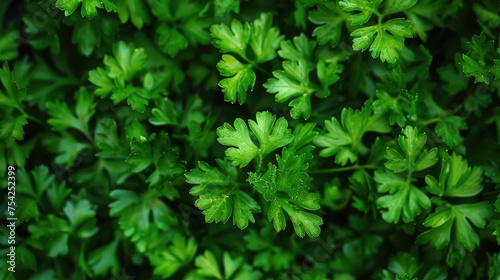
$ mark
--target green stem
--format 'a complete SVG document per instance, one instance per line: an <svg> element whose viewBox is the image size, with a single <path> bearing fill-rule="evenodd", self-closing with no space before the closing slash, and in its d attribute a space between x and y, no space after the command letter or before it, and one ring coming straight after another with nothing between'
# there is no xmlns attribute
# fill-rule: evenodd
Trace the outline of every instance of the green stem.
<svg viewBox="0 0 500 280"><path fill-rule="evenodd" d="M429 126L427 125L435 123L441 120L443 118L439 117L434 117L436 118L428 119L430 120L421 121L421 124L424 126Z"/></svg>
<svg viewBox="0 0 500 280"><path fill-rule="evenodd" d="M357 165L342 167L329 169L325 169L313 170L307 172L310 174L321 174L336 173L354 170L365 169L378 169L382 167L374 165L373 165L367 164L369 165Z"/></svg>

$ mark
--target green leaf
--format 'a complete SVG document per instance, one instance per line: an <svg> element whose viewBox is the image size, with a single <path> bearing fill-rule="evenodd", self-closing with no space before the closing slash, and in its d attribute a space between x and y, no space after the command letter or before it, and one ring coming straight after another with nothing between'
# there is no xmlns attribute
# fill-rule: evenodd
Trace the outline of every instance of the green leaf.
<svg viewBox="0 0 500 280"><path fill-rule="evenodd" d="M64 256L68 254L69 249L68 247L69 233L70 229L67 221L50 214L47 218L40 222L36 224L31 224L28 226L28 230L31 234L32 238L37 239L43 239L44 249L46 250L48 257L55 257L60 255Z"/></svg>
<svg viewBox="0 0 500 280"><path fill-rule="evenodd" d="M400 96L394 97L384 90L377 90L376 93L377 99L373 103L373 109L376 114L384 114L389 111L389 124L392 125L396 124L401 127L405 125L407 118L405 112L408 106Z"/></svg>
<svg viewBox="0 0 500 280"><path fill-rule="evenodd" d="M5 62L0 70L0 80L5 90L0 90L0 105L14 108L18 109L21 108L21 102L25 99L26 95L26 89L19 86L19 84L16 80L14 72L10 70L10 68L7 62Z"/></svg>
<svg viewBox="0 0 500 280"><path fill-rule="evenodd" d="M371 99L369 100L361 110L354 110L351 108L341 110L341 123L334 117L330 120L325 121L326 134L322 134L315 138L314 143L317 147L323 148L319 155L323 157L328 157L336 155L335 160L336 164L345 165L347 162L356 163L359 154L363 155L367 154L369 150L362 142L362 138L365 133L369 131L385 132L389 131L387 125L380 125L376 123L378 116L372 115Z"/></svg>
<svg viewBox="0 0 500 280"><path fill-rule="evenodd" d="M80 52L87 57L91 55L95 48L100 45L100 38L95 30L97 26L93 25L90 21L84 21L76 25L73 31L72 40L73 44L78 44Z"/></svg>
<svg viewBox="0 0 500 280"><path fill-rule="evenodd" d="M247 166L255 157L260 161L271 152L290 143L294 138L288 127L288 123L283 117L276 120L276 116L266 111L256 113L256 122L252 120L248 121L249 126L260 145L257 147L252 140L247 126L243 120L238 117L234 122L234 129L230 124L226 123L217 129L218 141L221 145L230 146L225 152L228 159L232 161L233 166L240 165L240 168Z"/></svg>
<svg viewBox="0 0 500 280"><path fill-rule="evenodd" d="M212 25L210 29L211 35L214 38L213 43L215 47L219 49L223 53L233 53L238 55L242 58L246 58L246 49L250 38L251 32L251 28L249 23L242 24L238 20L234 19L229 26L224 24L216 25Z"/></svg>
<svg viewBox="0 0 500 280"><path fill-rule="evenodd" d="M86 239L91 237L98 232L98 228L96 225L97 221L95 217L96 213L95 206L91 204L88 200L77 197L72 197L72 199L67 201L63 211L69 221L69 225L70 229L74 236L82 239Z"/></svg>
<svg viewBox="0 0 500 280"><path fill-rule="evenodd" d="M155 101L156 107L151 110L152 115L149 119L150 123L156 126L169 125L178 125L178 113L173 103L170 99L166 98L162 98Z"/></svg>
<svg viewBox="0 0 500 280"><path fill-rule="evenodd" d="M353 42L353 49L357 51L365 51L369 46L372 57L375 58L379 57L382 62L386 61L391 64L394 64L399 58L399 53L403 50L405 37L409 38L413 36L412 25L410 21L400 18L396 18L388 21L381 25L377 25L359 28L352 32L350 36L354 37Z"/></svg>
<svg viewBox="0 0 500 280"><path fill-rule="evenodd" d="M91 147L88 143L78 141L72 134L66 132L62 132L60 136L50 136L43 140L43 143L47 146L47 150L58 155L56 157L54 160L55 163L59 165L63 165L70 168L85 150L90 151ZM73 147L69 150L68 147Z"/></svg>
<svg viewBox="0 0 500 280"><path fill-rule="evenodd" d="M450 147L455 147L461 145L463 141L463 139L460 134L460 130L464 130L467 129L467 125L463 117L455 116L447 116L440 120L437 124L435 130L437 135L443 139L444 143Z"/></svg>
<svg viewBox="0 0 500 280"><path fill-rule="evenodd" d="M246 93L249 87L253 91L256 78L253 68L259 64L273 59L276 55L276 51L283 36L279 36L279 30L272 26L272 18L271 14L263 13L250 25L247 21L244 25L239 21L234 19L229 27L226 24L214 25L210 28L211 35L214 39L213 44L223 53L232 53L233 55L223 55L221 60L217 65L218 70L222 76L227 77L220 81L219 86L222 87L226 101L233 103L237 100L241 105L247 100ZM252 50L253 55L249 56L247 53L248 48Z"/></svg>
<svg viewBox="0 0 500 280"><path fill-rule="evenodd" d="M306 172L308 166L305 162L305 154L296 155L294 149L289 149L283 148L282 156L276 155L278 167L273 164L269 163L267 170L263 174L257 173L249 172L248 182L253 185L256 190L263 195L264 199L270 204L267 214L269 222L273 222L274 227L277 232L286 229L285 211L290 218L296 233L300 237L304 237L306 233L309 237L318 237L321 231L320 227L323 223L321 217L306 211L314 211L320 209L319 199L318 195L309 191L308 176Z"/></svg>
<svg viewBox="0 0 500 280"><path fill-rule="evenodd" d="M130 17L133 25L140 29L141 29L144 23L149 24L151 20L150 15L146 6L143 1L139 0L126 0L122 1L117 1L116 3L118 16L121 22L122 23L126 23Z"/></svg>
<svg viewBox="0 0 500 280"><path fill-rule="evenodd" d="M133 43L126 44L124 41L120 41L113 45L113 56L104 55L104 63L107 67L108 75L111 78L122 78L126 81L130 81L145 65L147 56L143 48L136 49Z"/></svg>
<svg viewBox="0 0 500 280"><path fill-rule="evenodd" d="M463 60L462 65L463 71L465 75L471 77L472 75L475 79L474 80L475 84L480 82L488 84L490 83L489 78L489 73L488 68L487 68L483 65L465 54L463 54L462 57Z"/></svg>
<svg viewBox="0 0 500 280"><path fill-rule="evenodd" d="M460 197L471 197L480 193L483 188L481 184L483 180L482 175L482 169L476 166L471 169L468 165L467 161L462 159L462 157L454 153L450 157L447 153L443 155L442 164L439 181L435 179L432 175L428 175L424 178L427 184L427 190L432 193L439 196Z"/></svg>
<svg viewBox="0 0 500 280"><path fill-rule="evenodd" d="M175 57L179 51L188 47L188 41L186 37L176 28L166 25L162 25L157 28L157 32L160 36L158 42L162 46L164 51L172 57Z"/></svg>
<svg viewBox="0 0 500 280"><path fill-rule="evenodd" d="M56 7L64 11L66 16L70 16L78 7L81 2L82 4L81 13L82 17L86 17L90 19L94 18L97 14L97 8L104 9L108 12L117 11L117 7L112 1L108 0L56 0Z"/></svg>
<svg viewBox="0 0 500 280"><path fill-rule="evenodd" d="M466 250L473 251L479 244L479 237L472 226L473 225L478 228L484 228L486 225L486 219L491 215L492 209L488 202L481 202L473 204L466 204L454 205L448 204L444 206L437 207L434 213L430 214L424 222L424 226L432 228L417 236L417 243L429 243L438 249L441 249L450 244L450 240L457 242L463 246Z"/></svg>
<svg viewBox="0 0 500 280"><path fill-rule="evenodd" d="M239 13L240 5L239 0L216 0L214 1L215 9L215 16L217 17L222 16L232 11L237 14Z"/></svg>
<svg viewBox="0 0 500 280"><path fill-rule="evenodd" d="M165 203L163 199L162 194L155 190L149 190L145 192L140 196L135 192L127 190L115 189L110 193L110 197L114 200L109 205L109 214L113 217L118 217L118 223L125 236L130 238L134 242L136 247L139 252L144 253L154 245L157 240L160 230L164 231L172 225L177 223L175 214Z"/></svg>
<svg viewBox="0 0 500 280"><path fill-rule="evenodd" d="M16 116L18 117L11 118L4 120L0 121L0 139L13 139L19 141L25 140L24 139L24 129L23 127L28 124L28 122L25 116Z"/></svg>
<svg viewBox="0 0 500 280"><path fill-rule="evenodd" d="M130 143L130 153L125 161L134 167L132 168L132 172L138 173L143 171L153 165L155 167L154 170L145 181L148 183L151 188L157 187L166 188L177 193L174 187L181 184L184 181L182 177L184 170L184 164L178 161L179 154L175 148L171 146L169 138L167 134L161 133L158 138L151 143L147 142L140 142L134 141Z"/></svg>
<svg viewBox="0 0 500 280"><path fill-rule="evenodd" d="M226 77L219 82L219 85L224 93L224 100L233 104L238 101L240 105L246 102L248 88L253 91L256 79L256 76L251 65L239 62L236 58L231 55L223 55L221 61L217 64L217 68L222 76Z"/></svg>
<svg viewBox="0 0 500 280"><path fill-rule="evenodd" d="M339 6L346 12L356 12L358 13L349 15L348 20L353 26L359 26L365 24L371 17L374 12L377 12L379 6L382 0L371 0L367 1L363 0L343 0L339 2Z"/></svg>
<svg viewBox="0 0 500 280"><path fill-rule="evenodd" d="M89 135L89 122L95 113L95 109L96 105L93 101L93 96L83 87L76 92L75 100L76 98L75 115L69 108L67 104L58 101L52 102L48 102L47 105L48 112L51 117L47 122L49 123L53 130L62 131L71 128L78 130L88 137Z"/></svg>
<svg viewBox="0 0 500 280"><path fill-rule="evenodd" d="M500 244L500 218L498 213L500 213L500 195L498 195L496 200L495 205L494 203L496 215L496 219L493 220L489 226L489 228L494 229L493 235L497 236L496 237L497 243Z"/></svg>
<svg viewBox="0 0 500 280"><path fill-rule="evenodd" d="M254 270L251 266L244 262L243 256L238 257L233 259L228 252L224 252L222 256L222 261L223 269L220 269L220 266L212 252L207 250L203 255L200 255L196 258L195 263L197 267L197 273L201 276L213 278L218 279L230 279L239 280L254 279L258 279L262 277L262 273L258 270Z"/></svg>
<svg viewBox="0 0 500 280"><path fill-rule="evenodd" d="M217 261L215 257L212 252L207 250L208 251L205 251L203 255L200 255L196 258L195 263L198 268L197 271L200 275L208 277L213 277L217 279L224 279L221 272Z"/></svg>
<svg viewBox="0 0 500 280"><path fill-rule="evenodd" d="M198 162L198 167L185 174L187 183L197 185L190 189L190 194L199 196L195 203L205 216L205 221L208 223L215 222L221 222L226 223L232 215L233 217L233 224L237 225L240 229L244 229L248 226L249 222L255 223L255 219L252 213L259 213L261 209L260 205L249 195L238 188L237 169L227 161L217 159L216 162L222 171L203 162Z"/></svg>
<svg viewBox="0 0 500 280"><path fill-rule="evenodd" d="M470 77L475 77L474 82L477 83L481 82L490 85L490 73L496 76L497 69L492 58L495 54L494 45L494 40L487 40L485 34L481 33L480 35L474 35L469 43L467 43L467 49L469 50L466 54L462 54L462 61L460 62L464 75Z"/></svg>
<svg viewBox="0 0 500 280"><path fill-rule="evenodd" d="M89 256L88 262L91 269L95 275L106 275L110 270L115 271L119 269L119 263L118 259L117 252L119 240L115 239L110 243L92 251Z"/></svg>
<svg viewBox="0 0 500 280"><path fill-rule="evenodd" d="M386 14L392 14L407 10L414 6L418 1L419 0L386 0L388 1L384 1L385 11Z"/></svg>
<svg viewBox="0 0 500 280"><path fill-rule="evenodd" d="M316 10L309 12L309 20L313 23L321 26L316 27L313 32L312 35L316 37L319 45L330 44L333 48L339 43L342 33L342 29L343 25L346 20L348 15L342 11L336 1L331 2L327 2L322 5L318 5Z"/></svg>
<svg viewBox="0 0 500 280"><path fill-rule="evenodd" d="M421 151L427 140L426 133L418 134L418 129L411 126L407 126L402 130L402 134L398 138L398 144L403 152L402 156L397 150L390 148L387 149L385 157L388 160L385 164L386 168L394 172L399 173L404 171L408 171L412 172L424 170L434 165L438 160L437 156L438 150L434 148L429 151L425 150Z"/></svg>
<svg viewBox="0 0 500 280"><path fill-rule="evenodd" d="M297 62L293 61L287 61L283 62L284 71L282 70L273 71L274 78L269 79L264 85L268 93L276 93L275 98L276 101L282 103L287 101L293 99L289 104L289 106L293 107L290 112L293 118L298 118L302 115L306 119L310 118L311 112L310 96L316 89L310 88L310 84L307 66L305 60L301 59Z"/></svg>
<svg viewBox="0 0 500 280"><path fill-rule="evenodd" d="M182 267L190 264L194 257L196 253L198 247L196 242L193 237L187 238L179 234L175 234L172 240L172 244L167 248L161 250L149 256L150 262L155 268L153 272L154 274L164 278L170 277Z"/></svg>
<svg viewBox="0 0 500 280"><path fill-rule="evenodd" d="M259 18L255 19L251 28L251 33L250 37L249 44L255 56L254 63L262 63L271 60L276 57L276 50L280 45L280 41L285 37L279 35L279 29L275 27L272 27L272 15L268 13L262 13Z"/></svg>
<svg viewBox="0 0 500 280"><path fill-rule="evenodd" d="M15 30L11 30L13 31L7 31L0 36L0 61L7 61L15 59L18 55L18 51L17 49L18 45L18 41L20 36L19 32Z"/></svg>
<svg viewBox="0 0 500 280"><path fill-rule="evenodd" d="M415 217L419 215L423 209L427 209L431 207L431 202L427 195L421 190L403 177L388 171L383 171L377 170L374 174L374 179L378 186L377 190L380 194L389 193L379 197L377 200L377 208L381 208L382 218L389 223L398 223L401 217L404 223L407 223L413 222Z"/></svg>
<svg viewBox="0 0 500 280"><path fill-rule="evenodd" d="M314 67L314 61L313 54L316 46L316 42L309 40L302 32L299 36L295 36L293 39L293 44L291 40L281 41L280 45L280 49L278 52L279 56L284 59L299 62L297 61L304 60L308 66L308 70L312 70Z"/></svg>

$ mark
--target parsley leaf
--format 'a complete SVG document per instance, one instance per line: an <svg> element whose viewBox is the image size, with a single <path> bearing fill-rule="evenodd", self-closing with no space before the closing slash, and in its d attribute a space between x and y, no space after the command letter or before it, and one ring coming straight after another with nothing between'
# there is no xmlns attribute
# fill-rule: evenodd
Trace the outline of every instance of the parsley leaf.
<svg viewBox="0 0 500 280"><path fill-rule="evenodd" d="M316 64L313 57L313 53L316 45L315 42L309 41L303 33L299 36L293 38L293 43L289 41L282 41L278 52L281 57L288 60L282 63L284 70L273 71L274 78L270 78L264 85L268 92L275 94L275 100L280 103L293 99L289 104L292 108L290 112L292 118L296 119L302 116L305 120L310 117L312 108L310 98L313 93L320 98L327 98L330 94L329 87L339 80L338 72L342 71L342 67L336 63L326 63L321 59ZM316 69L320 85L312 82L309 77L309 71Z"/></svg>
<svg viewBox="0 0 500 280"><path fill-rule="evenodd" d="M407 38L411 38L413 34L411 27L411 22L400 18L392 19L379 26L370 26L357 29L350 34L353 38L353 49L357 51L364 51L370 46L370 51L373 58L379 58L383 62L387 61L388 63L393 64L399 59L399 53L403 50L405 37Z"/></svg>
<svg viewBox="0 0 500 280"><path fill-rule="evenodd" d="M206 250L203 255L200 255L196 258L195 263L196 267L198 268L196 272L199 277L208 277L218 279L232 279L237 280L254 279L258 279L262 277L262 273L258 270L254 270L251 266L245 263L242 256L233 259L228 252L224 252L222 258L222 262L223 268L222 271L217 260L211 251Z"/></svg>
<svg viewBox="0 0 500 280"><path fill-rule="evenodd" d="M341 115L341 122L334 118L325 121L325 127L328 132L319 136L314 139L314 145L324 148L320 152L320 156L325 157L336 155L335 160L336 164L344 165L348 162L355 163L358 159L359 154L363 155L367 154L369 150L362 142L362 138L365 133L370 131L387 132L389 128L384 124L378 122L378 116L372 114L372 100L365 102L364 107L360 110L347 109L343 108Z"/></svg>
<svg viewBox="0 0 500 280"><path fill-rule="evenodd" d="M316 27L313 32L312 35L317 37L318 44L323 45L328 43L334 48L340 41L342 33L342 29L343 25L346 20L348 15L342 10L336 1L331 1L321 5L318 5L316 10L309 12L309 20L313 23L321 26Z"/></svg>
<svg viewBox="0 0 500 280"><path fill-rule="evenodd" d="M471 169L468 165L467 161L462 159L462 157L454 153L450 157L447 153L443 155L442 164L439 181L431 175L426 175L425 180L428 185L426 189L431 193L439 196L460 197L469 197L478 194L483 188L481 184L483 180L482 175L482 169L476 166Z"/></svg>
<svg viewBox="0 0 500 280"><path fill-rule="evenodd" d="M64 11L66 16L70 16L78 7L81 2L82 4L81 13L82 17L84 16L90 19L94 18L97 14L97 8L104 9L108 12L117 11L117 7L112 1L108 0L56 0L56 7Z"/></svg>
<svg viewBox="0 0 500 280"><path fill-rule="evenodd" d="M413 221L414 217L420 214L422 209L428 209L431 205L431 201L425 193L412 183L412 176L413 172L424 170L434 165L437 161L437 148L434 148L429 151L422 149L427 140L426 133L419 134L417 128L406 126L399 137L398 142L403 154L392 148L387 148L385 157L388 161L385 164L387 171L383 171L379 170L375 171L374 179L378 186L378 193L390 193L380 196L377 200L377 208L387 209L382 211L382 217L385 221L397 223L401 216L404 223L408 223ZM407 172L406 176L397 174L397 173Z"/></svg>
<svg viewBox="0 0 500 280"><path fill-rule="evenodd" d="M95 107L96 105L93 101L93 96L87 92L86 88L80 88L76 93L75 97L76 101L75 110L75 114L70 110L67 104L57 101L47 103L47 108L51 118L47 121L51 126L53 130L62 131L71 128L75 129L81 132L90 139L89 122L92 117L95 113Z"/></svg>
<svg viewBox="0 0 500 280"><path fill-rule="evenodd" d="M130 142L130 155L126 158L126 162L133 166L132 172L138 173L145 170L151 166L155 166L154 170L145 181L148 183L151 188L164 188L168 189L177 195L177 191L175 190L174 186L180 185L184 181L182 177L184 170L184 164L178 161L178 153L176 149L171 146L169 138L167 134L161 133L158 139L153 140L152 143L145 140L141 141L134 141ZM143 135L142 139L146 139Z"/></svg>
<svg viewBox="0 0 500 280"><path fill-rule="evenodd" d="M273 59L276 55L276 51L283 36L279 36L279 30L272 26L272 15L264 13L251 24L247 23L243 24L234 18L230 26L224 24L214 25L210 28L211 36L214 38L213 43L222 53L232 53L233 55L226 54L222 56L222 60L216 65L221 75L228 78L222 79L219 84L223 91L225 101L233 103L237 101L241 104L246 102L248 88L253 90L256 79L254 69L257 65ZM248 55L248 50L252 50L252 56Z"/></svg>
<svg viewBox="0 0 500 280"><path fill-rule="evenodd" d="M198 162L198 167L185 174L187 183L197 185L190 189L190 194L194 196L199 196L195 203L198 208L203 211L206 223L217 222L227 222L232 214L233 218L233 224L237 225L240 229L244 229L248 226L249 222L255 223L255 219L252 213L259 213L261 209L260 205L251 197L246 193L240 190L238 186L237 169L226 160L217 159L216 162L222 171L203 162Z"/></svg>
<svg viewBox="0 0 500 280"><path fill-rule="evenodd" d="M276 232L286 229L285 211L290 218L296 233L300 237L304 237L306 233L308 236L315 237L319 235L321 230L319 226L323 224L323 220L318 216L307 211L318 210L320 207L318 195L309 191L308 176L306 172L308 165L305 161L305 154L296 155L294 149L288 149L284 148L281 157L277 154L276 158L278 166L269 163L267 170L263 174L250 172L247 181L252 184L257 191L262 194L265 200L271 203L267 212L268 220L273 223Z"/></svg>
<svg viewBox="0 0 500 280"><path fill-rule="evenodd" d="M119 227L123 230L123 234L134 242L138 251L143 253L154 248L154 243L159 237L161 231L165 231L172 225L176 223L176 218L171 209L165 203L162 199L162 194L155 190L149 190L140 195L133 191L120 189L115 189L109 194L113 201L109 205L109 214L113 217L118 217L118 221Z"/></svg>
<svg viewBox="0 0 500 280"><path fill-rule="evenodd" d="M349 14L348 21L354 26L361 26L368 22L374 13L379 19L377 24L365 27L360 27L350 33L353 38L353 49L357 51L365 51L369 46L372 58L379 58L383 62L387 61L388 63L393 64L399 59L399 53L403 50L405 38L413 37L412 22L401 18L394 18L382 23L382 21L385 15L395 13L409 8L414 5L417 1L385 1L386 8L384 14L380 13L378 10L382 0L367 1L359 0L343 0L338 3L342 9L347 12L357 12L354 14Z"/></svg>
<svg viewBox="0 0 500 280"><path fill-rule="evenodd" d="M490 84L491 74L497 78L500 77L499 67L498 67L500 60L496 59L492 60L499 57L495 56L494 45L494 40L487 40L485 35L483 32L479 35L474 35L471 40L467 45L469 50L466 54L462 54L462 61L461 63L463 72L466 76L475 77L474 82L477 83L481 82L486 84ZM498 49L496 54L500 54L500 49Z"/></svg>
<svg viewBox="0 0 500 280"><path fill-rule="evenodd" d="M126 99L129 105L135 110L143 113L152 96L150 91L144 88L136 87L132 85L133 80L138 74L145 67L147 56L142 48L136 49L132 43L127 44L122 41L120 41L113 46L113 56L105 55L104 58L105 69L99 67L95 70L89 71L89 81L98 87L93 93L103 98L111 94L110 98L117 104Z"/></svg>
<svg viewBox="0 0 500 280"><path fill-rule="evenodd" d="M460 134L460 130L464 130L467 129L467 125L463 117L455 116L448 116L441 119L437 124L435 128L436 134L443 139L444 143L450 147L455 147L461 145L463 141L463 139Z"/></svg>
<svg viewBox="0 0 500 280"><path fill-rule="evenodd" d="M263 158L273 151L288 144L293 141L294 137L288 127L288 123L283 117L276 120L276 116L267 111L256 113L256 122L252 120L248 120L248 125L253 134L259 142L259 147L252 140L247 126L241 118L237 118L234 122L234 129L230 124L226 123L217 129L218 141L221 145L230 146L225 152L228 159L232 161L232 165L243 167L247 166L253 159L257 158L257 166L260 166Z"/></svg>
<svg viewBox="0 0 500 280"><path fill-rule="evenodd" d="M429 243L438 249L440 249L450 244L450 240L457 242L471 252L479 245L479 237L472 225L478 228L484 228L486 225L486 220L491 214L491 205L487 202L478 202L480 203L453 205L446 203L441 206L437 207L434 213L430 214L424 222L424 226L432 228L418 236L417 243ZM455 233L452 235L452 230Z"/></svg>
<svg viewBox="0 0 500 280"><path fill-rule="evenodd" d="M234 13L239 13L240 5L240 4L239 0L216 0L214 1L215 11L215 16L222 16L232 11L236 12Z"/></svg>
<svg viewBox="0 0 500 280"><path fill-rule="evenodd" d="M188 265L193 259L196 253L198 247L196 241L192 236L188 239L180 234L176 234L172 239L172 244L168 247L160 250L156 252L149 256L150 262L155 268L153 272L155 275L159 275L164 278L170 277L177 271L182 267Z"/></svg>
<svg viewBox="0 0 500 280"><path fill-rule="evenodd" d="M186 0L162 1L156 0L152 2L152 13L158 18L160 23L155 31L159 34L158 43L167 54L171 57L175 57L179 51L188 47L188 45L195 46L199 44L207 44L211 41L207 30L210 24L208 18L203 17L199 10L202 9L197 2Z"/></svg>

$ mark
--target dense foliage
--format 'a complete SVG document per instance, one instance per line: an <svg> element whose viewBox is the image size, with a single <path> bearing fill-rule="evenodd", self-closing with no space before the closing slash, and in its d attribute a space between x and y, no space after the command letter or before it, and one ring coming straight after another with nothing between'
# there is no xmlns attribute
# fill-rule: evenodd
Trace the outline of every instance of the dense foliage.
<svg viewBox="0 0 500 280"><path fill-rule="evenodd" d="M7 216L7 167L16 169L16 273L11 273L2 258L0 279L302 279L500 279L500 3L495 0L130 0L61 0L21 1L3 0L0 6L0 165L3 193L2 214ZM2 237L2 257L9 252L7 239ZM9 227L1 226L2 236L9 236Z"/></svg>

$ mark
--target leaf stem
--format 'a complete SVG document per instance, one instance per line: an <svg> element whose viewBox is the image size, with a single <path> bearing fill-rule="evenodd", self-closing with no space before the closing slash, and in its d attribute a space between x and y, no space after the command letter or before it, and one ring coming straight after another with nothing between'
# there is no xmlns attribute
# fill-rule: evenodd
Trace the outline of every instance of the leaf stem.
<svg viewBox="0 0 500 280"><path fill-rule="evenodd" d="M380 166L368 164L369 165L356 165L358 164L350 166L335 168L330 169L326 169L312 170L307 172L307 173L312 174L321 174L336 173L354 170L365 169L377 169L381 168Z"/></svg>

